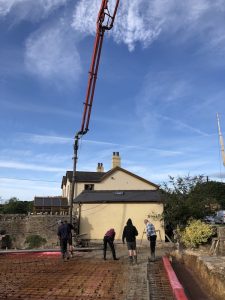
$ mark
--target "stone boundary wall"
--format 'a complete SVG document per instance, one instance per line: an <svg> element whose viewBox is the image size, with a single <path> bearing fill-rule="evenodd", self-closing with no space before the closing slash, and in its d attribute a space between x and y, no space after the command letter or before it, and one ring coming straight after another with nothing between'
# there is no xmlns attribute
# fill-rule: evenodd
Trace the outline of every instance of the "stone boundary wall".
<svg viewBox="0 0 225 300"><path fill-rule="evenodd" d="M222 227L218 227L217 232L218 238L220 239L219 248L219 254L223 256L225 256L225 228L224 226Z"/></svg>
<svg viewBox="0 0 225 300"><path fill-rule="evenodd" d="M46 248L54 248L58 243L57 231L59 220L66 220L69 222L69 215L12 215L0 214L0 231L5 230L8 235L12 238L12 248L21 249L26 248L25 241L27 236L32 235L39 235L47 240L47 243L43 246Z"/></svg>
<svg viewBox="0 0 225 300"><path fill-rule="evenodd" d="M206 291L216 300L225 300L225 256L217 256L199 255L193 251L187 250L183 252L175 251L171 253L171 256L185 264L188 268L192 270L195 275L199 280L202 284Z"/></svg>

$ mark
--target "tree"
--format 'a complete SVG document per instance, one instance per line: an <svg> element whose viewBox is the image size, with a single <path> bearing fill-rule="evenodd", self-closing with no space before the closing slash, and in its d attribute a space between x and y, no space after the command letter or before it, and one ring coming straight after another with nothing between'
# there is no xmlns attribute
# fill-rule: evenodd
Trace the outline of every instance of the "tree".
<svg viewBox="0 0 225 300"><path fill-rule="evenodd" d="M208 199L209 204L212 206L215 204L216 207L217 205L216 209L225 209L225 183L214 181L206 181L201 184L197 184L194 190L194 193L202 196L206 199Z"/></svg>
<svg viewBox="0 0 225 300"><path fill-rule="evenodd" d="M1 209L1 212L4 214L26 214L31 211L32 211L33 201L20 201L18 198L14 197L13 197L6 202Z"/></svg>
<svg viewBox="0 0 225 300"><path fill-rule="evenodd" d="M169 182L162 185L161 190L164 198L165 203L164 214L165 223L169 223L175 227L178 225L185 226L190 218L200 219L208 214L212 214L219 206L224 204L225 194L225 188L224 184L218 182L210 181L206 181L206 177L202 175L192 177L188 175L189 176L180 177L174 178L176 177L169 176Z"/></svg>

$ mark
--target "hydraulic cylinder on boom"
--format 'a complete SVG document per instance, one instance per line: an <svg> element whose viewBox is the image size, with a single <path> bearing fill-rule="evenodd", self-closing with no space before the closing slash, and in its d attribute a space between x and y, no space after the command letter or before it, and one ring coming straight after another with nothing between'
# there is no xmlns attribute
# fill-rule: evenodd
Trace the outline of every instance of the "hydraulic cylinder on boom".
<svg viewBox="0 0 225 300"><path fill-rule="evenodd" d="M108 7L108 0L102 0L101 6L98 15L96 25L96 35L95 39L94 46L90 68L89 73L88 82L85 101L84 104L84 108L81 126L80 130L75 134L74 141L73 171L72 178L72 182L70 190L70 223L72 223L73 209L73 202L75 189L76 177L76 167L78 158L77 153L78 155L79 139L88 132L89 128L89 124L94 96L95 88L97 77L103 41L105 31L110 30L113 26L119 3L119 0L116 0L115 6L113 14L110 14ZM79 226L79 221L77 225ZM79 227L78 231L79 234Z"/></svg>

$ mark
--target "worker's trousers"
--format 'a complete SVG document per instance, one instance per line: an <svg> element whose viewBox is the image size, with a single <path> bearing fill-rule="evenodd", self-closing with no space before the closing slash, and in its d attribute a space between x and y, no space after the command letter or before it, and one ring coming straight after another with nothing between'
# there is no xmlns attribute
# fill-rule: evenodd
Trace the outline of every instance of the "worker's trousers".
<svg viewBox="0 0 225 300"><path fill-rule="evenodd" d="M157 236L156 235L152 235L151 237L150 235L150 244L151 254L155 254L156 240Z"/></svg>
<svg viewBox="0 0 225 300"><path fill-rule="evenodd" d="M104 246L103 250L104 252L104 259L106 259L106 255L107 245L108 243L110 247L112 252L113 259L117 259L116 258L115 250L112 238L105 236L103 240Z"/></svg>

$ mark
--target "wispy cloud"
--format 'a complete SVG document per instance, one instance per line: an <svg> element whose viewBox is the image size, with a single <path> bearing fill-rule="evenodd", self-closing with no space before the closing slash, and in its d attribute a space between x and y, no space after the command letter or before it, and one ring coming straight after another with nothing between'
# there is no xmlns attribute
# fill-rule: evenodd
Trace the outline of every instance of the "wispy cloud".
<svg viewBox="0 0 225 300"><path fill-rule="evenodd" d="M127 1L121 1L116 19L115 26L115 30L113 30L113 34L114 38L117 42L123 42L128 45L130 51L134 50L135 42L141 42L146 46L152 42L160 33L160 29L157 22L152 23L152 17L149 21L149 15L144 12L143 8L145 9L149 7L148 1L144 0L131 0ZM101 3L97 0L80 0L77 5L74 12L74 17L72 25L74 29L82 32L85 34L95 34L95 29L96 17ZM114 1L110 8L111 14L113 13L115 1ZM148 26L151 24L153 26Z"/></svg>
<svg viewBox="0 0 225 300"><path fill-rule="evenodd" d="M29 134L23 134L21 137L26 139L27 143L29 140L29 142L42 145L43 144L72 144L73 140L74 139L66 137L58 136L45 135ZM80 141L81 146L83 144L102 147L106 147L108 146L113 149L118 148L116 149L121 149L125 151L133 149L145 150L146 152L146 145L141 146L141 145L122 144L118 143L114 143L106 141L92 140L87 139L83 137ZM166 150L158 148L148 147L147 151L152 152L154 152L161 156L167 157L170 156L180 155L184 152L177 150ZM108 148L107 150L107 154L108 154L110 150ZM114 150L110 151L113 152Z"/></svg>
<svg viewBox="0 0 225 300"><path fill-rule="evenodd" d="M12 197L16 197L20 199L21 200L32 201L34 198L34 196L52 196L61 195L60 183L48 182L41 182L43 183L36 181L29 181L29 184L25 181L14 179L7 179L1 178L0 184L0 188L2 195L8 195L7 198L2 201L10 199Z"/></svg>
<svg viewBox="0 0 225 300"><path fill-rule="evenodd" d="M49 166L37 164L33 164L23 163L15 161L1 161L0 159L0 167L2 168L6 168L24 170L40 171L47 172L64 172L65 170L65 168L61 168Z"/></svg>
<svg viewBox="0 0 225 300"><path fill-rule="evenodd" d="M200 130L199 129L184 123L184 122L175 119L167 116L162 116L164 115L157 114L157 115L161 121L163 118L163 120L168 121L174 124L177 130L183 131L183 129L185 129L189 131L189 132L193 132L203 136L210 136L210 135Z"/></svg>
<svg viewBox="0 0 225 300"><path fill-rule="evenodd" d="M57 136L44 135L32 134L25 134L21 136L24 137L26 140L36 144L41 144L39 145L46 144L72 144L73 139L72 138Z"/></svg>
<svg viewBox="0 0 225 300"><path fill-rule="evenodd" d="M42 78L47 79L54 79L59 87L62 79L63 79L63 83L68 82L73 82L78 80L81 70L80 57L73 40L69 28L68 28L62 24L52 24L52 25L38 30L30 36L26 43L25 63L27 67L30 72Z"/></svg>
<svg viewBox="0 0 225 300"><path fill-rule="evenodd" d="M24 20L36 21L40 19L44 18L50 14L53 11L59 7L67 3L69 1L67 0L39 0L35 1L25 0L0 0L0 16L5 16L8 14L12 13L14 17L14 21L17 22Z"/></svg>
<svg viewBox="0 0 225 300"><path fill-rule="evenodd" d="M147 130L151 129L151 133L152 135L169 122L169 123L173 125L168 127L175 132L184 132L195 133L202 136L209 136L209 134L200 129L189 124L186 120L190 120L188 113L192 108L192 104L195 108L196 104L191 98L195 98L192 89L195 85L188 79L186 79L187 75L173 72L160 72L155 74L149 73L144 82L139 92L136 96L137 108L137 114L140 118L143 126ZM177 107L182 108L183 114L177 114ZM183 107L188 102L188 110L183 111ZM180 118L182 115L182 121Z"/></svg>
<svg viewBox="0 0 225 300"><path fill-rule="evenodd" d="M26 100L19 99L19 103L11 102L13 101L8 101L1 99L0 102L2 108L3 106L5 110L6 109L20 111L25 111L35 113L51 115L59 115L69 117L79 117L80 119L80 115L77 111L66 110L62 108L58 108L55 106L49 106L46 104L45 106L41 106L38 104L31 103L32 99L28 99L28 102L24 101Z"/></svg>
<svg viewBox="0 0 225 300"><path fill-rule="evenodd" d="M216 0L212 2L211 0L188 0L184 2L179 0L170 1L170 0L125 0L120 2L118 13L116 18L115 27L112 34L116 42L121 42L126 44L131 52L135 47L139 43L146 47L157 39L165 34L170 35L176 34L176 43L179 39L182 41L196 35L202 39L205 43L205 47L217 47L225 44L224 28L225 23L224 16L225 6L223 0ZM74 17L72 25L75 29L86 34L95 34L95 25L97 13L100 5L100 1L86 0L80 0L77 5L74 12ZM113 11L113 4L111 8ZM180 33L182 29L182 35Z"/></svg>

